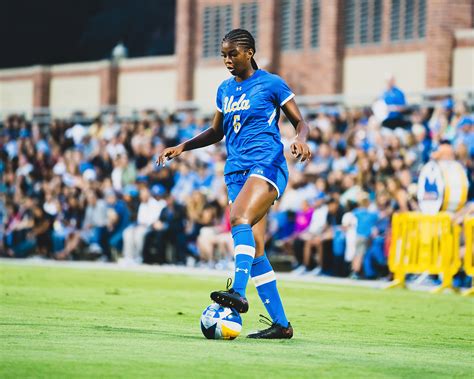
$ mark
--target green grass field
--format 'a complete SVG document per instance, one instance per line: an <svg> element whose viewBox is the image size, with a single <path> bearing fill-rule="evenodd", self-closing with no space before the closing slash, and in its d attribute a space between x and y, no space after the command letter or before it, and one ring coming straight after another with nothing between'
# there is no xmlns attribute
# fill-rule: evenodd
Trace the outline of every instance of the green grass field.
<svg viewBox="0 0 474 379"><path fill-rule="evenodd" d="M0 378L53 377L69 378L73 377L236 378L345 378L368 377L372 378L425 377L433 378L472 377L474 370L474 302L470 299L451 294L439 295L399 290L390 291L292 281L280 281L280 288L289 318L295 329L295 339L283 341L255 341L240 337L233 341L209 341L202 336L199 326L200 313L210 303L209 292L226 284L222 278L90 269L35 267L0 263ZM244 333L259 328L258 314L265 312L251 283L248 292L251 308L244 318Z"/></svg>

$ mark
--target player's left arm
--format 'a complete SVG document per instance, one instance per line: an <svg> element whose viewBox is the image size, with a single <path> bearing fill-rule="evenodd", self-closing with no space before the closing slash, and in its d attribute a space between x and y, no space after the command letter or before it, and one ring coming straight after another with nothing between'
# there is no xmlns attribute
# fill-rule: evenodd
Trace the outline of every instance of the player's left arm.
<svg viewBox="0 0 474 379"><path fill-rule="evenodd" d="M308 137L309 132L309 128L307 124L304 120L294 99L291 99L285 103L282 107L282 109L288 119L295 128L296 132L295 138L290 147L291 154L296 158L301 160L301 163L311 158L311 152L309 147L306 142Z"/></svg>

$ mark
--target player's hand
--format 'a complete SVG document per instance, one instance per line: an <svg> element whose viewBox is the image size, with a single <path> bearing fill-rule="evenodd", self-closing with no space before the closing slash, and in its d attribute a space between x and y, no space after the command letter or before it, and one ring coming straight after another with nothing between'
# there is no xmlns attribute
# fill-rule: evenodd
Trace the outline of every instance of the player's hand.
<svg viewBox="0 0 474 379"><path fill-rule="evenodd" d="M157 166L165 166L166 161L174 158L178 156L183 152L184 148L185 147L181 144L173 147L165 148L161 153L156 161Z"/></svg>
<svg viewBox="0 0 474 379"><path fill-rule="evenodd" d="M309 160L311 156L311 152L309 147L305 142L297 140L296 140L291 144L290 149L291 153L295 158L300 160L302 162Z"/></svg>

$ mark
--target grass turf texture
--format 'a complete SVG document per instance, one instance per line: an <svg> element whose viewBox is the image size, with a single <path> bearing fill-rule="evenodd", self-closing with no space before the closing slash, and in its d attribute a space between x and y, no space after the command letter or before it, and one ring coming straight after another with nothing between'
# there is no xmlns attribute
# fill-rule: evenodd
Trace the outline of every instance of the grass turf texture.
<svg viewBox="0 0 474 379"><path fill-rule="evenodd" d="M473 300L454 295L437 295L399 290L390 291L282 280L279 285L289 317L295 329L295 339L282 341L259 341L243 338L244 333L260 328L257 314L265 312L253 286L249 285L250 312L243 316L244 325L243 335L233 341L210 341L202 336L199 325L200 313L210 303L209 291L225 286L225 279L214 277L210 278L182 275L23 266L0 264L0 378L37 377L78 377L261 378L368 377L387 378L410 377L470 377L474 366L473 339Z"/></svg>

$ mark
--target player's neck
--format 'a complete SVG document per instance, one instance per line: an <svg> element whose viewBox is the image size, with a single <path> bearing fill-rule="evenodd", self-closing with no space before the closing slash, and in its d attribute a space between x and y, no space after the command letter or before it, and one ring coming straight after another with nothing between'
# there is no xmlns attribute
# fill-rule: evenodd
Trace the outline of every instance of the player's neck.
<svg viewBox="0 0 474 379"><path fill-rule="evenodd" d="M256 71L255 69L251 68L248 70L247 70L243 73L241 75L235 76L235 80L238 82L241 82L251 77Z"/></svg>

